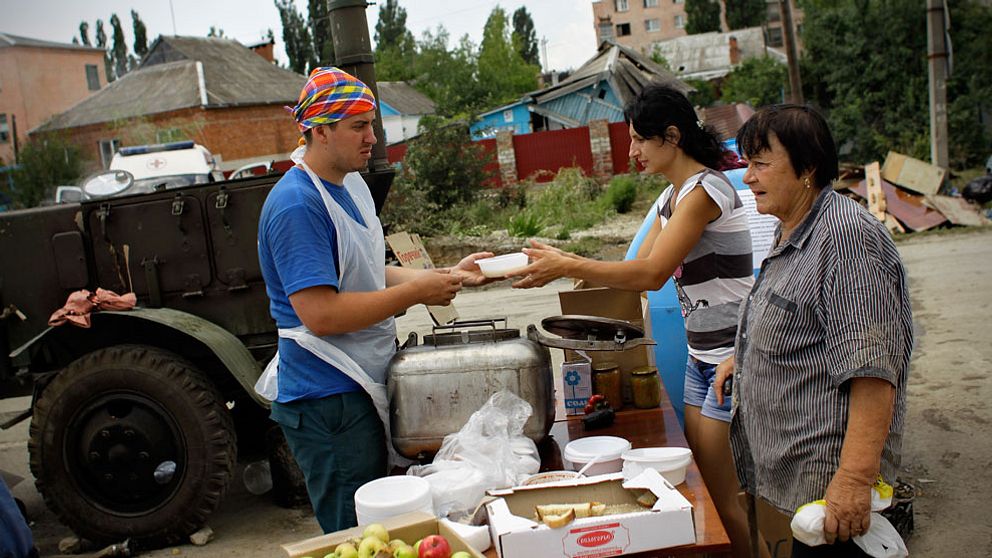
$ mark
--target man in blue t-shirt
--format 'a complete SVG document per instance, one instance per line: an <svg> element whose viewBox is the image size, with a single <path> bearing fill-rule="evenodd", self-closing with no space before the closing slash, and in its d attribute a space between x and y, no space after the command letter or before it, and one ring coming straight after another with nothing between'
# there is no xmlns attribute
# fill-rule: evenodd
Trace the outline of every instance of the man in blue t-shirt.
<svg viewBox="0 0 992 558"><path fill-rule="evenodd" d="M368 188L356 172L365 169L376 140L374 133L375 101L369 88L356 78L336 68L317 68L311 73L293 113L306 142L293 156L297 166L287 172L269 193L260 215L258 243L259 258L270 302L270 311L279 329L276 399L272 403L271 417L281 426L293 455L303 471L315 514L325 533L356 525L353 497L357 487L386 473L387 453L384 424L369 392L385 381L385 367L396 348L394 315L416 304L447 305L463 285L479 285L486 282L474 261L491 253L471 254L453 268L442 270L415 270L384 266L384 240Z"/></svg>

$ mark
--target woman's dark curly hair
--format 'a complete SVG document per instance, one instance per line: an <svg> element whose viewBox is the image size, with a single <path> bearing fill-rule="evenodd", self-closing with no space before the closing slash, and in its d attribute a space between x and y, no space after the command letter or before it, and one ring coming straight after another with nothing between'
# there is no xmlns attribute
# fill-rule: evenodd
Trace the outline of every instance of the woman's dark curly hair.
<svg viewBox="0 0 992 558"><path fill-rule="evenodd" d="M704 126L698 118L692 105L682 92L669 85L652 83L645 86L625 108L625 119L639 135L647 139L657 138L664 142L674 139L666 133L669 126L674 126L679 130L680 136L676 145L692 158L707 167L717 169L721 168L727 152L711 127Z"/></svg>

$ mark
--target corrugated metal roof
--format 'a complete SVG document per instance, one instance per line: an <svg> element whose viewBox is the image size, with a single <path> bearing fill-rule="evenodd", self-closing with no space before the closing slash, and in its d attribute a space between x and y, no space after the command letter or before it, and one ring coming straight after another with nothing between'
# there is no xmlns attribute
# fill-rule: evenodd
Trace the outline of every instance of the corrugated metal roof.
<svg viewBox="0 0 992 558"><path fill-rule="evenodd" d="M389 81L379 81L377 85L379 95L382 101L388 104L402 114L409 115L417 115L434 114L436 110L435 102L405 82Z"/></svg>
<svg viewBox="0 0 992 558"><path fill-rule="evenodd" d="M41 131L68 128L202 106L206 108L276 104L294 105L307 78L270 63L236 41L221 38L163 37L156 40L138 68L36 128ZM202 91L196 63L202 63L203 79ZM206 95L206 104L202 102L202 94Z"/></svg>
<svg viewBox="0 0 992 558"><path fill-rule="evenodd" d="M90 51L104 52L104 49L88 46L69 43L62 43L14 35L7 33L0 32L0 48L17 46L43 48L67 49L71 50Z"/></svg>
<svg viewBox="0 0 992 558"><path fill-rule="evenodd" d="M746 104L742 103L733 103L727 105L715 106L703 108L700 112L700 117L702 121L713 128L722 141L723 140L734 138L741 127L755 112L753 108Z"/></svg>
<svg viewBox="0 0 992 558"><path fill-rule="evenodd" d="M611 121L622 120L623 108L649 82L668 83L687 93L694 89L678 80L673 74L634 50L608 40L602 43L598 53L566 79L554 86L529 94L535 104L541 108L537 112L561 122L578 122L581 126L592 120L604 118ZM602 82L608 83L619 103L604 99L599 99L594 90ZM552 102L574 96L574 101Z"/></svg>
<svg viewBox="0 0 992 558"><path fill-rule="evenodd" d="M713 32L690 35L654 43L654 47L665 59L676 74L684 78L706 79L725 75L733 69L730 56L730 38L736 38L740 56L739 61L754 57L766 55L763 29L758 27L733 30L725 33Z"/></svg>

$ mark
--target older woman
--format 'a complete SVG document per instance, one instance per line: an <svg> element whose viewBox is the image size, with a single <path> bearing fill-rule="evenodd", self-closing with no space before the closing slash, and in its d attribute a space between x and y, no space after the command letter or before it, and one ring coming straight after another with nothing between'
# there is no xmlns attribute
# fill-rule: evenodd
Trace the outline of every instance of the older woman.
<svg viewBox="0 0 992 558"><path fill-rule="evenodd" d="M758 212L775 215L781 222L776 241L742 310L737 334L735 358L720 365L715 384L718 395L726 378L733 372L733 411L731 441L740 486L790 517L800 505L823 498L827 502L824 532L830 546L810 547L794 541L793 556L865 556L849 539L868 530L870 518L870 488L878 475L891 482L899 465L906 396L906 380L912 345L912 319L904 269L887 229L858 204L834 192L829 184L838 175L835 146L825 120L811 108L793 105L776 105L759 110L738 133L738 146L750 163L744 179L754 194Z"/></svg>

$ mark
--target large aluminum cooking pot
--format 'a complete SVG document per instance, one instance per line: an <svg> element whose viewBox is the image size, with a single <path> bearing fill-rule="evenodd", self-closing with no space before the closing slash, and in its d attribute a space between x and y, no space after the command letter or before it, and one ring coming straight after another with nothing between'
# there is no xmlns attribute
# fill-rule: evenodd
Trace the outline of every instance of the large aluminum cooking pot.
<svg viewBox="0 0 992 558"><path fill-rule="evenodd" d="M391 404L392 442L397 451L408 458L422 458L438 451L445 436L458 431L479 408L497 391L507 389L531 404L533 411L524 428L524 434L538 443L546 436L554 422L553 380L549 349L531 339L521 337L519 330L506 328L506 318L456 322L452 325L435 327L432 335L425 335L423 344L418 345L416 333L411 333L406 345L393 358L388 367L387 383Z"/></svg>

